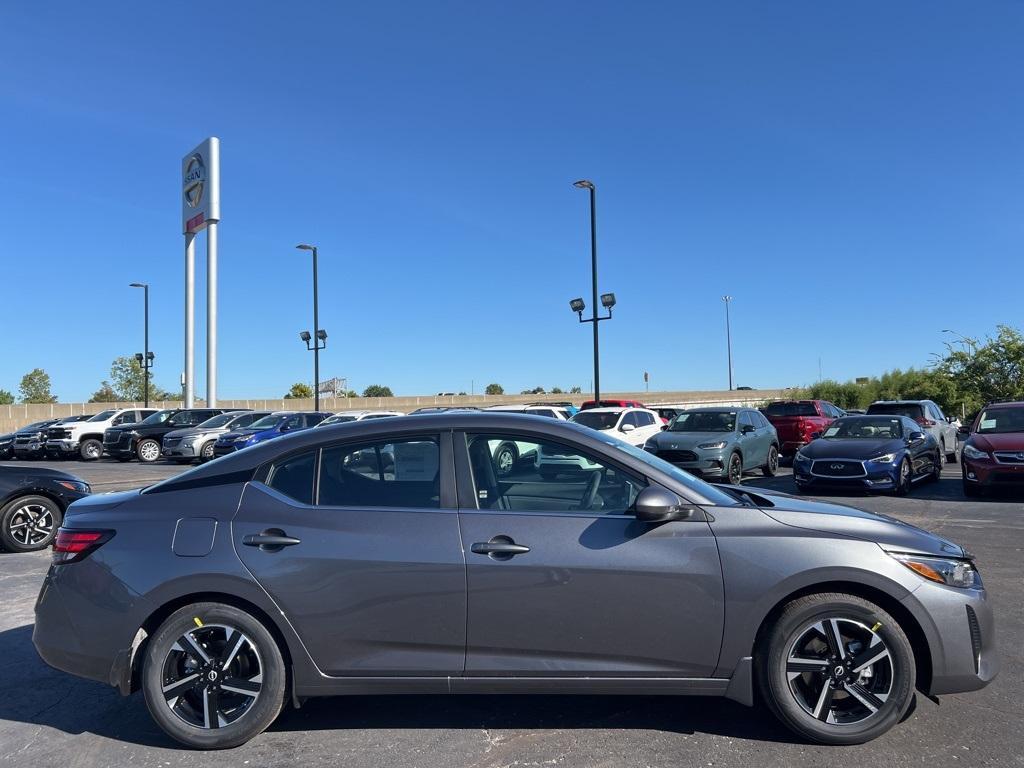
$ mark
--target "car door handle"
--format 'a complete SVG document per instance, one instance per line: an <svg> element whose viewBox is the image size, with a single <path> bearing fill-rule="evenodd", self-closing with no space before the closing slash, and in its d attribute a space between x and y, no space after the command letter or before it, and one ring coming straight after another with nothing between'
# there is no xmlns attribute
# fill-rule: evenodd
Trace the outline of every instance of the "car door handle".
<svg viewBox="0 0 1024 768"><path fill-rule="evenodd" d="M487 542L479 542L471 544L471 551L476 554L482 554L487 555L493 559L502 560L506 560L518 554L529 553L530 547L515 543L509 536L496 536Z"/></svg>
<svg viewBox="0 0 1024 768"><path fill-rule="evenodd" d="M269 529L259 534L251 534L244 536L242 541L243 545L257 547L262 551L273 552L279 551L285 547L300 544L301 540L294 537L287 536L283 530L277 529Z"/></svg>

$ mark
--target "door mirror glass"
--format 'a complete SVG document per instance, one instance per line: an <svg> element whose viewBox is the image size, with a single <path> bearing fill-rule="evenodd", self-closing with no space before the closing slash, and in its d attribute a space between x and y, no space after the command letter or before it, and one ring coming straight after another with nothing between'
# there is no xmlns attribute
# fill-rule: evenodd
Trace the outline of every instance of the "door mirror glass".
<svg viewBox="0 0 1024 768"><path fill-rule="evenodd" d="M629 423L625 423L620 427L620 431L627 433L635 430L636 428L634 424Z"/></svg>
<svg viewBox="0 0 1024 768"><path fill-rule="evenodd" d="M751 433L755 431L755 426L748 424L743 425L741 430L742 434L746 434Z"/></svg>
<svg viewBox="0 0 1024 768"><path fill-rule="evenodd" d="M925 433L918 431L914 431L909 433L908 439L910 443L915 443L923 441L925 438Z"/></svg>
<svg viewBox="0 0 1024 768"><path fill-rule="evenodd" d="M651 523L660 523L687 519L693 515L693 508L685 506L680 498L674 493L664 488L657 486L649 486L640 491L634 505L635 515L639 521Z"/></svg>

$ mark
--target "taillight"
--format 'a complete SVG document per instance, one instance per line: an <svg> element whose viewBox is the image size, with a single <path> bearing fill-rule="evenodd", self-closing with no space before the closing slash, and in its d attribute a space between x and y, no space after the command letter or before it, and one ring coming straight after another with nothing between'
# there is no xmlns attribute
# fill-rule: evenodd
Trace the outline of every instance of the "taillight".
<svg viewBox="0 0 1024 768"><path fill-rule="evenodd" d="M923 427L931 427L935 426L936 422L927 418L923 417L918 417L915 421Z"/></svg>
<svg viewBox="0 0 1024 768"><path fill-rule="evenodd" d="M115 531L105 530L91 530L67 529L62 527L58 529L53 545L52 560L53 564L65 564L82 560L113 537Z"/></svg>

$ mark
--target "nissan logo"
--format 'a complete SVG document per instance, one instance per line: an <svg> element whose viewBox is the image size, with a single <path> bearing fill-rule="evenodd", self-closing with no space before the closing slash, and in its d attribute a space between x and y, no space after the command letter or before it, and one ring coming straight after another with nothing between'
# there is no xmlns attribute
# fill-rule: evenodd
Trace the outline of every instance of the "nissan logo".
<svg viewBox="0 0 1024 768"><path fill-rule="evenodd" d="M840 470L845 468L845 465L841 463L835 463L830 465L830 469L835 470Z"/></svg>
<svg viewBox="0 0 1024 768"><path fill-rule="evenodd" d="M196 153L191 156L186 164L183 182L185 201L190 208L196 208L200 203L202 199L206 177L205 163L200 155Z"/></svg>

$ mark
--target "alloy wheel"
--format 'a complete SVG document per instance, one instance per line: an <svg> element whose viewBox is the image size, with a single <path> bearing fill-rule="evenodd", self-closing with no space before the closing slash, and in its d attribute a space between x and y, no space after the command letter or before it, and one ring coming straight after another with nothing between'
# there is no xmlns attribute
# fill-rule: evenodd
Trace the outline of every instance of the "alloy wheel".
<svg viewBox="0 0 1024 768"><path fill-rule="evenodd" d="M92 460L97 459L100 457L102 449L98 443L94 442L90 442L85 447L84 452L86 458Z"/></svg>
<svg viewBox="0 0 1024 768"><path fill-rule="evenodd" d="M154 462L160 457L160 448L158 444L153 441L144 441L138 448L140 458L146 462Z"/></svg>
<svg viewBox="0 0 1024 768"><path fill-rule="evenodd" d="M728 476L730 484L739 485L742 481L742 461L738 454L733 454L729 461Z"/></svg>
<svg viewBox="0 0 1024 768"><path fill-rule="evenodd" d="M50 510L42 504L32 502L25 504L14 511L10 518L8 529L9 534L14 541L27 547L37 547L54 535L54 518Z"/></svg>
<svg viewBox="0 0 1024 768"><path fill-rule="evenodd" d="M200 456L201 460L206 461L212 460L214 457L214 441L209 441L203 445Z"/></svg>
<svg viewBox="0 0 1024 768"><path fill-rule="evenodd" d="M512 470L514 463L514 456L512 450L506 447L500 450L496 459L496 463L498 472L503 475L508 474Z"/></svg>
<svg viewBox="0 0 1024 768"><path fill-rule="evenodd" d="M779 457L778 452L773 446L769 451L768 464L770 472L774 475L777 471L779 466Z"/></svg>
<svg viewBox="0 0 1024 768"><path fill-rule="evenodd" d="M186 725L209 730L221 728L234 724L253 708L260 695L263 681L263 670L258 649L251 639L236 628L222 624L204 624L186 632L172 645L164 661L162 671L162 694L171 712Z"/></svg>
<svg viewBox="0 0 1024 768"><path fill-rule="evenodd" d="M876 630L881 626L869 627L855 619L837 617L814 621L799 632L787 655L786 670L790 694L805 713L824 723L840 726L860 724L873 717L883 708L893 689L895 675L890 651Z"/></svg>

